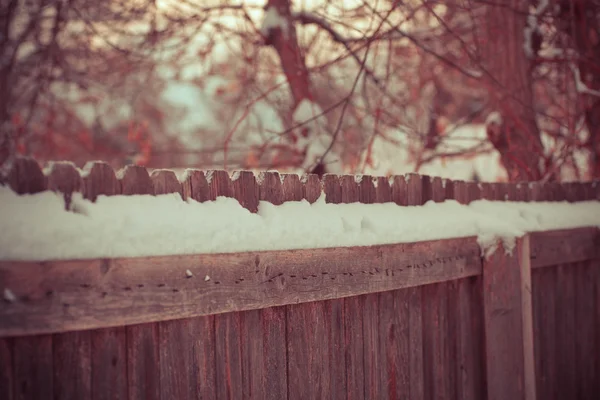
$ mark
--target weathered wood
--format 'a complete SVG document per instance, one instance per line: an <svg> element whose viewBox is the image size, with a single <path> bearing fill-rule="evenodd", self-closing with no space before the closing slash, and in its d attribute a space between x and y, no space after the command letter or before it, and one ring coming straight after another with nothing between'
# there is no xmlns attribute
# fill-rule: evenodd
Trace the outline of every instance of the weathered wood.
<svg viewBox="0 0 600 400"><path fill-rule="evenodd" d="M226 314L215 315L215 363L216 385L216 399L234 399L241 398L243 392L242 369L242 357L240 345L241 344L240 313L224 313Z"/></svg>
<svg viewBox="0 0 600 400"><path fill-rule="evenodd" d="M317 201L317 200L321 195L322 190L321 181L318 176L319 175L313 174L307 174L300 179L303 184L303 196L309 203L313 203Z"/></svg>
<svg viewBox="0 0 600 400"><path fill-rule="evenodd" d="M556 373L560 380L560 384L557 387L557 399L575 398L578 384L576 373L576 330L581 329L576 325L575 278L577 266L560 264L557 268L557 292L555 293L556 301L556 315L557 323L553 328L557 330L556 335L557 342L555 363Z"/></svg>
<svg viewBox="0 0 600 400"><path fill-rule="evenodd" d="M363 329L364 351L363 355L364 359L365 399L380 399L387 390L387 384L390 382L383 382L380 366L383 361L380 357L379 348L379 307L378 294L369 294L364 297Z"/></svg>
<svg viewBox="0 0 600 400"><path fill-rule="evenodd" d="M344 333L346 374L347 396L347 400L364 399L365 389L364 349L363 319L364 313L364 300L365 296L352 296L344 299Z"/></svg>
<svg viewBox="0 0 600 400"><path fill-rule="evenodd" d="M488 399L519 399L534 400L536 396L534 364L532 307L531 302L531 279L529 245L529 236L516 239L515 247L510 255L500 245L496 250L484 263L483 276L484 322L485 329L487 388Z"/></svg>
<svg viewBox="0 0 600 400"><path fill-rule="evenodd" d="M378 203L382 202L377 198L377 188L375 187L374 178L369 175L358 175L355 179L359 187L359 202L365 204Z"/></svg>
<svg viewBox="0 0 600 400"><path fill-rule="evenodd" d="M187 169L184 174L182 185L182 193L183 199L191 199L201 202L215 199L210 192L209 184L205 175L201 170Z"/></svg>
<svg viewBox="0 0 600 400"><path fill-rule="evenodd" d="M287 324L286 307L273 307L260 310L263 333L262 339L263 341L263 364L257 368L262 368L261 374L265 376L261 382L257 382L257 384L263 383L263 388L262 393L259 391L250 398L257 399L266 399L273 400L288 399L287 352L286 334ZM256 367L250 366L249 371L255 371Z"/></svg>
<svg viewBox="0 0 600 400"><path fill-rule="evenodd" d="M434 177L431 181L431 191L432 195L431 199L435 202L443 202L445 199L445 188L443 185L442 179L439 177Z"/></svg>
<svg viewBox="0 0 600 400"><path fill-rule="evenodd" d="M67 400L71 399L76 400L84 400L92 398L91 376L91 338L89 330L81 332L70 332L57 334L53 335L54 375L54 397Z"/></svg>
<svg viewBox="0 0 600 400"><path fill-rule="evenodd" d="M575 326L574 324L576 355L575 364L577 379L577 392L574 397L580 399L592 399L598 394L594 389L594 385L597 378L597 373L595 363L595 359L600 356L597 352L594 352L597 339L600 335L600 332L595 332L595 305L594 280L595 278L594 269L598 267L594 265L591 261L582 262L575 266L574 270L575 274Z"/></svg>
<svg viewBox="0 0 600 400"><path fill-rule="evenodd" d="M9 338L5 339L0 339L0 398L8 400L12 400L15 398L13 368L13 339Z"/></svg>
<svg viewBox="0 0 600 400"><path fill-rule="evenodd" d="M274 378L277 379L280 371L274 370L267 371L267 363L265 359L265 338L267 325L263 326L262 312L266 310L272 310L273 308L262 310L251 310L240 312L240 338L242 381L242 394L238 397L244 399L267 398L266 382L270 379L269 373L272 373ZM285 356L283 364L278 366L285 372ZM287 350L284 342L282 350L284 357ZM284 330L280 333L285 341L285 323ZM280 391L280 398L285 398ZM287 389L283 393L287 394ZM285 322L285 313L283 318Z"/></svg>
<svg viewBox="0 0 600 400"><path fill-rule="evenodd" d="M404 178L406 183L406 199L407 205L421 205L424 203L423 198L423 181L421 175L410 173L406 174Z"/></svg>
<svg viewBox="0 0 600 400"><path fill-rule="evenodd" d="M454 182L448 179L442 179L442 185L445 190L445 199L449 200L453 200L455 198L454 195Z"/></svg>
<svg viewBox="0 0 600 400"><path fill-rule="evenodd" d="M345 176L339 177L333 174L325 174L322 178L322 185L323 191L326 195L326 202L336 204L340 203L342 200L342 182L345 186L346 193L348 191L348 187L350 187L346 185L352 184L356 189L356 196L358 196L358 186L355 184L353 176Z"/></svg>
<svg viewBox="0 0 600 400"><path fill-rule="evenodd" d="M127 364L126 331L126 327L118 327L91 331L91 388L94 400L124 400L128 399Z"/></svg>
<svg viewBox="0 0 600 400"><path fill-rule="evenodd" d="M38 163L34 159L26 157L19 157L14 160L11 168L6 177L2 178L15 193L22 194L32 194L41 192L47 190L47 178L43 173Z"/></svg>
<svg viewBox="0 0 600 400"><path fill-rule="evenodd" d="M423 340L424 374L425 398L430 399L448 398L452 396L452 392L453 386L450 377L451 372L449 368L450 363L448 351L449 343L448 315L447 305L448 291L448 282L424 286L422 289L422 302Z"/></svg>
<svg viewBox="0 0 600 400"><path fill-rule="evenodd" d="M97 197L101 195L112 196L120 193L121 186L116 177L114 170L107 163L101 162L88 163L84 168L83 177L83 181L81 189L84 197L92 201L96 201Z"/></svg>
<svg viewBox="0 0 600 400"><path fill-rule="evenodd" d="M410 349L409 354L410 376L410 399L424 399L425 390L424 371L423 336L422 305L422 288L418 287L415 287L406 289L406 300L408 304L409 316L409 341Z"/></svg>
<svg viewBox="0 0 600 400"><path fill-rule="evenodd" d="M465 205L469 203L469 194L468 190L467 183L463 181L455 181L453 182L454 186L454 200L455 200L459 203Z"/></svg>
<svg viewBox="0 0 600 400"><path fill-rule="evenodd" d="M494 197L495 193L494 192L494 188L492 184L488 182L483 182L479 184L481 192L481 199L486 200L492 200L496 199Z"/></svg>
<svg viewBox="0 0 600 400"><path fill-rule="evenodd" d="M210 199L215 199L220 196L232 198L234 197L234 193L233 184L229 175L226 171L220 170L211 170L206 172L206 179L209 186Z"/></svg>
<svg viewBox="0 0 600 400"><path fill-rule="evenodd" d="M160 342L159 346L160 374L160 399L198 400L215 398L215 365L215 341L213 315L204 317L160 322L158 328Z"/></svg>
<svg viewBox="0 0 600 400"><path fill-rule="evenodd" d="M481 187L479 183L475 182L467 182L466 185L466 189L467 193L468 203L481 199Z"/></svg>
<svg viewBox="0 0 600 400"><path fill-rule="evenodd" d="M373 177L373 183L375 186L377 203L386 203L392 201L392 190L389 183L389 179L385 177Z"/></svg>
<svg viewBox="0 0 600 400"><path fill-rule="evenodd" d="M394 176L390 184L391 186L391 200L397 204L404 206L408 205L408 187L406 179L404 176ZM411 195L411 199L416 199L415 195ZM420 193L418 197L420 203Z"/></svg>
<svg viewBox="0 0 600 400"><path fill-rule="evenodd" d="M571 229L539 232L534 232L530 234L531 256L531 267L536 268L552 266L577 262L600 257L600 230L597 228L577 228Z"/></svg>
<svg viewBox="0 0 600 400"><path fill-rule="evenodd" d="M284 201L300 201L304 198L303 195L303 186L298 175L294 174L282 174L281 177L282 181L283 197Z"/></svg>
<svg viewBox="0 0 600 400"><path fill-rule="evenodd" d="M561 381L556 374L556 346L558 345L556 341L556 310L555 298L557 283L556 267L533 270L532 276L532 290L534 325L534 346L536 361L536 386L539 399L557 400L557 386L561 384Z"/></svg>
<svg viewBox="0 0 600 400"><path fill-rule="evenodd" d="M174 172L170 170L154 170L150 176L153 186L154 194L158 195L163 194L174 193L178 193L182 196L182 186Z"/></svg>
<svg viewBox="0 0 600 400"><path fill-rule="evenodd" d="M18 337L13 339L13 376L14 380L13 389L13 393L14 399L23 400L28 400L52 398L53 392L54 376L53 349L52 336L48 335L30 337Z"/></svg>
<svg viewBox="0 0 600 400"><path fill-rule="evenodd" d="M127 342L127 376L129 400L156 400L160 399L160 371L159 344L158 323L147 323L149 324L132 325L126 327ZM167 369L168 363L168 359L162 361Z"/></svg>
<svg viewBox="0 0 600 400"><path fill-rule="evenodd" d="M316 249L208 255L191 255L41 262L0 262L0 280L17 295L17 302L0 304L0 317L4 322L0 328L0 336L28 334L108 327L283 305L293 303L331 299L415 286L481 274L479 247L473 237L449 240L352 248ZM185 271L189 269L193 276L188 278ZM31 301L20 301L26 297Z"/></svg>
<svg viewBox="0 0 600 400"><path fill-rule="evenodd" d="M275 205L282 204L284 200L283 197L283 188L280 176L278 172L262 172L259 178L259 197L261 201L267 201Z"/></svg>
<svg viewBox="0 0 600 400"><path fill-rule="evenodd" d="M48 189L62 194L65 201L65 209L69 209L73 193L81 191L82 179L74 164L67 162L51 162L47 169L47 181Z"/></svg>
<svg viewBox="0 0 600 400"><path fill-rule="evenodd" d="M379 295L379 324L378 328L379 340L379 357L380 363L377 371L381 378L383 385L380 399L400 399L407 398L410 394L410 385L409 328L409 314L406 289L394 291L384 292Z"/></svg>
<svg viewBox="0 0 600 400"><path fill-rule="evenodd" d="M243 207L254 213L258 211L259 197L259 188L254 175L251 171L237 171L232 175L233 187L233 195Z"/></svg>
<svg viewBox="0 0 600 400"><path fill-rule="evenodd" d="M154 187L151 179L146 169L142 167L130 165L117 172L116 174L121 186L121 193L125 195L150 194L154 194Z"/></svg>

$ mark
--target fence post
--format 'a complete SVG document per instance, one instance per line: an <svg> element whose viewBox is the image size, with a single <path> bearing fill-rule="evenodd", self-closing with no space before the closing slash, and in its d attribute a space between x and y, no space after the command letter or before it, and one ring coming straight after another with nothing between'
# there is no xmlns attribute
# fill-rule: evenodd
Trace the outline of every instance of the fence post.
<svg viewBox="0 0 600 400"><path fill-rule="evenodd" d="M532 306L529 235L517 239L513 251L508 253L501 244L493 254L483 261L483 283L484 317L488 400L510 399L515 400L535 400L536 396L534 364Z"/></svg>

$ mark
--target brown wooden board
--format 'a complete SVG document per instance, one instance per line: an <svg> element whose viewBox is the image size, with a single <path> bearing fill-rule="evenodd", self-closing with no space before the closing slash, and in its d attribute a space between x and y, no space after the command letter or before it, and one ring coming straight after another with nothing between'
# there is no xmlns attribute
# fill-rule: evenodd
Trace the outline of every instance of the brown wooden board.
<svg viewBox="0 0 600 400"><path fill-rule="evenodd" d="M557 388L561 381L556 374L556 347L558 344L556 341L556 303L555 303L557 283L557 267L551 267L549 268L537 269L532 271L532 290L534 325L534 346L536 362L535 366L537 395L539 399L544 399L553 400L557 399Z"/></svg>
<svg viewBox="0 0 600 400"><path fill-rule="evenodd" d="M94 400L123 400L128 399L127 378L127 370L126 327L117 327L91 331L91 388Z"/></svg>
<svg viewBox="0 0 600 400"><path fill-rule="evenodd" d="M538 268L576 262L583 261L598 257L600 246L600 230L597 228L577 228L570 229L540 232L534 232L530 234L531 256L531 264L532 268Z"/></svg>
<svg viewBox="0 0 600 400"><path fill-rule="evenodd" d="M199 202L203 202L216 199L211 195L209 185L204 172L200 170L189 169L184 172L182 187L182 194L184 199L192 199Z"/></svg>
<svg viewBox="0 0 600 400"><path fill-rule="evenodd" d="M303 196L309 203L313 203L320 197L321 193L321 182L318 176L314 174L307 174L302 177L301 181L303 184Z"/></svg>
<svg viewBox="0 0 600 400"><path fill-rule="evenodd" d="M364 398L365 388L364 353L363 324L364 306L364 300L365 296L352 296L344 299L344 340L346 374L347 396L349 400Z"/></svg>
<svg viewBox="0 0 600 400"><path fill-rule="evenodd" d="M474 237L449 240L353 248L316 249L205 255L195 255L42 262L0 262L0 281L16 295L17 301L0 303L0 336L19 335L118 326L305 302L330 299L416 286L481 274L480 249Z"/></svg>
<svg viewBox="0 0 600 400"><path fill-rule="evenodd" d="M226 171L220 170L211 170L206 172L206 177L209 187L210 199L215 199L220 196L232 198L234 197L234 192L233 183L229 175Z"/></svg>
<svg viewBox="0 0 600 400"><path fill-rule="evenodd" d="M379 349L379 332L380 328L379 321L379 294L374 293L364 296L363 313L363 332L364 350L363 354L365 379L364 383L365 387L365 399L381 399L387 391L387 386L389 382L383 382L380 366L383 362Z"/></svg>
<svg viewBox="0 0 600 400"><path fill-rule="evenodd" d="M406 290L382 292L379 296L379 357L380 363L377 372L381 377L382 386L381 399L399 399L410 398L410 358L409 353L410 349L409 336L409 311Z"/></svg>
<svg viewBox="0 0 600 400"><path fill-rule="evenodd" d="M262 327L262 335L255 332L250 337L250 330L247 331L248 337L244 336L245 343L253 343L252 347L243 346L244 355L248 355L248 364L244 370L244 376L248 383L244 388L244 398L277 400L288 398L287 357L287 345L286 341L287 331L287 324L286 307L273 307L260 310L254 310L243 312L243 316L259 314L259 322Z"/></svg>
<svg viewBox="0 0 600 400"><path fill-rule="evenodd" d="M44 191L47 189L47 179L44 175L38 163L34 159L26 157L17 157L14 161L6 177L0 177L15 192L19 194L32 194Z"/></svg>
<svg viewBox="0 0 600 400"><path fill-rule="evenodd" d="M408 188L407 183L405 177L401 176L394 176L390 184L391 188L391 200L397 204L404 206L408 205ZM411 198L412 200L416 200L414 194ZM418 199L420 202L420 194Z"/></svg>
<svg viewBox="0 0 600 400"><path fill-rule="evenodd" d="M13 339L9 338L4 339L0 339L0 399L13 400L15 395L14 388L13 365Z"/></svg>
<svg viewBox="0 0 600 400"><path fill-rule="evenodd" d="M303 195L303 187L302 183L299 178L297 174L281 174L282 181L282 185L283 195L284 201L300 201L304 198Z"/></svg>
<svg viewBox="0 0 600 400"><path fill-rule="evenodd" d="M561 265L557 266L557 291L555 295L556 299L556 317L557 323L554 328L557 330L556 337L558 345L556 348L556 375L560 378L560 383L557 388L557 399L576 398L577 385L576 366L576 344L575 346L576 330L580 328L575 326L576 321L575 317L576 313L575 306L575 286L576 266L572 265Z"/></svg>
<svg viewBox="0 0 600 400"><path fill-rule="evenodd" d="M259 197L261 201L267 201L275 205L283 204L283 189L282 182L280 176L278 172L264 172L260 174L259 183Z"/></svg>
<svg viewBox="0 0 600 400"><path fill-rule="evenodd" d="M48 189L62 194L65 202L65 209L69 209L73 193L81 191L82 181L80 174L72 163L66 162L60 162L58 163L54 162L49 165L49 170L47 180Z"/></svg>
<svg viewBox="0 0 600 400"><path fill-rule="evenodd" d="M146 169L142 167L129 165L117 173L121 186L121 193L124 195L149 194L154 194L154 185Z"/></svg>
<svg viewBox="0 0 600 400"><path fill-rule="evenodd" d="M402 302L406 301L408 303L409 317L409 342L410 348L409 352L410 378L410 399L423 399L425 395L424 367L423 338L422 300L422 288L418 287L405 289L407 297Z"/></svg>
<svg viewBox="0 0 600 400"><path fill-rule="evenodd" d="M575 326L574 324L575 336L576 358L575 362L577 379L577 392L574 398L583 399L592 399L598 394L594 389L594 383L597 378L597 373L595 369L595 358L600 357L600 354L594 352L598 334L595 330L594 280L595 276L593 269L597 267L592 264L592 261L580 262L575 267Z"/></svg>
<svg viewBox="0 0 600 400"><path fill-rule="evenodd" d="M254 213L258 211L259 197L259 188L254 175L251 171L237 171L232 175L234 196L243 207Z"/></svg>
<svg viewBox="0 0 600 400"><path fill-rule="evenodd" d="M160 372L160 399L166 399L197 400L215 398L215 342L213 316L205 317L165 321L158 324Z"/></svg>
<svg viewBox="0 0 600 400"><path fill-rule="evenodd" d="M82 193L84 197L92 201L96 201L97 197L101 195L111 196L114 195L119 194L121 189L120 184L116 177L113 169L107 164L103 162L96 162L86 165L84 172L82 187Z"/></svg>
<svg viewBox="0 0 600 400"><path fill-rule="evenodd" d="M515 399L532 400L536 398L533 340L533 323L532 319L529 238L526 236L517 240L511 255L500 246L484 263L483 276L484 319L486 351L487 394L489 400L502 399Z"/></svg>
<svg viewBox="0 0 600 400"><path fill-rule="evenodd" d="M32 337L18 337L13 339L13 376L14 380L13 389L13 393L14 399L21 400L53 399L54 375L53 349L52 336L48 335L41 335Z"/></svg>
<svg viewBox="0 0 600 400"><path fill-rule="evenodd" d="M160 399L160 373L159 344L158 323L148 323L146 324L132 325L126 327L127 342L127 380L129 400L156 400ZM162 361L167 363L168 359Z"/></svg>
<svg viewBox="0 0 600 400"><path fill-rule="evenodd" d="M53 335L53 353L54 363L53 367L54 377L54 398L69 400L86 400L92 398L91 374L91 336L89 331L71 332L57 334Z"/></svg>
<svg viewBox="0 0 600 400"><path fill-rule="evenodd" d="M182 186L174 172L169 170L154 170L150 176L153 186L154 190L154 194L158 195L163 194L174 193L178 193L182 196Z"/></svg>
<svg viewBox="0 0 600 400"><path fill-rule="evenodd" d="M372 177L373 181L375 185L377 203L386 203L392 201L392 190L389 183L389 179L385 177Z"/></svg>
<svg viewBox="0 0 600 400"><path fill-rule="evenodd" d="M226 314L215 315L215 364L216 386L216 399L234 399L241 398L243 393L242 370L241 338L240 313L224 313Z"/></svg>
<svg viewBox="0 0 600 400"><path fill-rule="evenodd" d="M240 313L240 338L242 381L242 395L238 398L251 399L266 398L267 392L265 383L270 379L269 372L274 374L276 378L279 371L275 370L267 371L267 364L265 361L265 339L266 333L263 328L268 328L268 325L263 326L262 312L265 310L249 310ZM285 375L285 361L286 347L284 342L283 350L284 360L283 365L279 365L280 369L282 367ZM279 393L282 399L286 397L283 394L287 395L287 389L284 385L284 391ZM285 341L285 326L284 324L283 338ZM274 308L264 309L271 310Z"/></svg>

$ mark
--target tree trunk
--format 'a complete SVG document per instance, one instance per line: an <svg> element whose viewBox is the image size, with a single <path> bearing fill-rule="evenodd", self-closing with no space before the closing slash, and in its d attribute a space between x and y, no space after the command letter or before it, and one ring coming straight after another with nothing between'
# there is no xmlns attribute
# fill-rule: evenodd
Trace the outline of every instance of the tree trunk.
<svg viewBox="0 0 600 400"><path fill-rule="evenodd" d="M523 45L529 0L497 0L488 4L484 21L484 27L487 32L487 42L483 45L484 64L487 79L489 100L491 108L500 114L501 118L491 128L488 124L488 137L499 152L510 181L529 180L540 180L542 173L543 147L535 117L531 73L531 62L526 56Z"/></svg>

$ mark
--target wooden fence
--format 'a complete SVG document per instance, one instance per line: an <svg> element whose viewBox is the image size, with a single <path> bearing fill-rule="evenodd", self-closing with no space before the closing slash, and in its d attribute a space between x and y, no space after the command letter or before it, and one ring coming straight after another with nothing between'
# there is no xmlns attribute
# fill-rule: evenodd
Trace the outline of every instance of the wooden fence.
<svg viewBox="0 0 600 400"><path fill-rule="evenodd" d="M600 389L600 235L596 227L535 233L519 239L512 255L497 250L489 260L483 260L475 238L364 247L44 262L0 262L0 288L9 287L16 296L16 301L0 303L0 399L454 399L596 399ZM261 199L277 204L303 198L313 202L325 190L328 203L385 202L410 205L453 198L463 203L479 198L536 201L600 199L600 188L595 183L551 184L481 184L410 175L391 179L347 176L303 177L267 173L257 180L253 174L191 171L181 184L173 173L161 170L149 176L143 168L129 168L118 176L106 164L98 163L83 176L68 164L56 164L44 174L34 160L20 159L3 181L19 193L33 193L48 189L63 192L67 203L75 190L94 200L98 195L178 193L203 202L221 195L237 198L244 206L254 211Z"/></svg>

